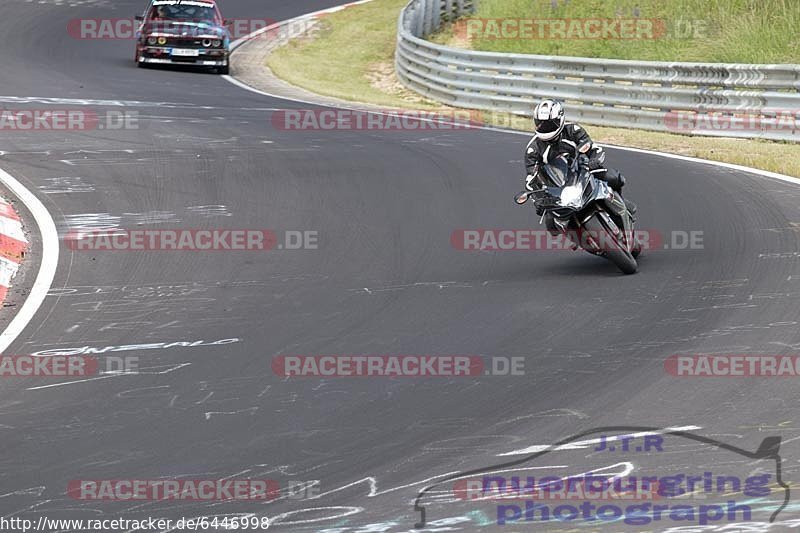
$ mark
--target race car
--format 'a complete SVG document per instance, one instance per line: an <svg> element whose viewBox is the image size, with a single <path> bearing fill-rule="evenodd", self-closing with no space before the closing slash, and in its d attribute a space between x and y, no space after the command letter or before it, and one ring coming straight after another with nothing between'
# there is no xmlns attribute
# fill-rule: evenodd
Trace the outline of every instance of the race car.
<svg viewBox="0 0 800 533"><path fill-rule="evenodd" d="M229 74L230 36L215 0L152 0L144 14L135 18L141 22L136 35L136 46L135 59L137 66L142 67L155 64L186 65L214 68L218 74Z"/></svg>

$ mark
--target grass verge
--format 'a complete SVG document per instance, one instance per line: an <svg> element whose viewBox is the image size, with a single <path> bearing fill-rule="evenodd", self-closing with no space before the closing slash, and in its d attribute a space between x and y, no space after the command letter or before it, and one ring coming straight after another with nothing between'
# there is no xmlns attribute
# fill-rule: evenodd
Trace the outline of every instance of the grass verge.
<svg viewBox="0 0 800 533"><path fill-rule="evenodd" d="M678 57L682 61L735 63L800 63L800 1L791 0L480 0L479 9L471 19L488 19L539 20L529 31L517 32L513 26L504 29L488 20L450 25L433 38L436 42L479 50L531 54L646 60L673 61ZM625 21L630 25L624 33L614 32L614 27L603 29L595 21ZM607 39L595 38L604 34ZM639 30L630 30L641 24Z"/></svg>
<svg viewBox="0 0 800 533"><path fill-rule="evenodd" d="M441 109L442 105L428 100L404 88L394 75L393 66L397 17L408 0L377 0L328 15L323 20L323 27L315 39L298 39L277 50L269 57L268 65L277 76L293 84L319 94L392 108L427 109ZM595 126L587 126L588 130L596 142L647 149L742 165L800 177L800 144L694 136ZM529 120L507 115L487 114L491 124L523 130L530 130Z"/></svg>

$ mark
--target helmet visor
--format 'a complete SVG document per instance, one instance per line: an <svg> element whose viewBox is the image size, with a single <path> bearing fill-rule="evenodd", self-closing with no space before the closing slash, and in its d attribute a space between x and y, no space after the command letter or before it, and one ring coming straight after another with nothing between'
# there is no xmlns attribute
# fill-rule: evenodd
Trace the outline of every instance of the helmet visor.
<svg viewBox="0 0 800 533"><path fill-rule="evenodd" d="M535 122L536 131L543 134L552 133L558 130L560 126L560 121L556 120L540 120L536 119Z"/></svg>

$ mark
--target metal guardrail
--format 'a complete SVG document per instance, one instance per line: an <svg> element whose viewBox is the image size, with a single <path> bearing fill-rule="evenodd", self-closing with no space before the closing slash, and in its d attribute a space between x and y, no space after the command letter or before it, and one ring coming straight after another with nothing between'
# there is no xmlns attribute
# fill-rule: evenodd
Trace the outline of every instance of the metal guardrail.
<svg viewBox="0 0 800 533"><path fill-rule="evenodd" d="M425 37L446 23L475 12L472 0L411 0L400 14L395 62L397 76L406 87L450 106L531 116L533 103L546 96L567 102L568 119L599 125L732 137L759 138L800 142L800 65L767 65L657 62L497 53L451 48L426 41Z"/></svg>

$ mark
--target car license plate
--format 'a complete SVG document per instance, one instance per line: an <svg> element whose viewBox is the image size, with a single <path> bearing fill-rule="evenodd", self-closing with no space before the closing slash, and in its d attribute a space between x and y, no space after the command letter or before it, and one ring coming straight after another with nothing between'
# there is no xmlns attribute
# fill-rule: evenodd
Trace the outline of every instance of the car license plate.
<svg viewBox="0 0 800 533"><path fill-rule="evenodd" d="M199 56L199 50L193 49L172 49L172 55L174 56L191 57L195 57Z"/></svg>

